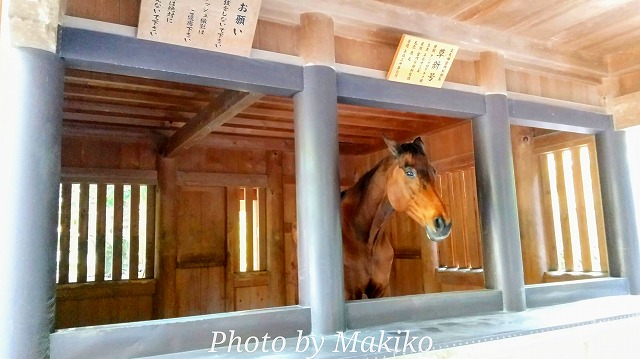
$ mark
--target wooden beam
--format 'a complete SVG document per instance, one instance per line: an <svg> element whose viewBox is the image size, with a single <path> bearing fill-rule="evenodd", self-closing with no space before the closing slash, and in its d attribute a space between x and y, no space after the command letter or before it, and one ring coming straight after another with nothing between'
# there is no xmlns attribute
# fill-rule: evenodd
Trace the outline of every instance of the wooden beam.
<svg viewBox="0 0 640 359"><path fill-rule="evenodd" d="M176 177L176 164L174 159L160 158L158 162L158 193L157 200L158 212L157 236L155 246L156 253L155 276L157 283L157 291L154 298L154 319L175 317L178 313L176 275L177 252L176 221L178 205L178 189Z"/></svg>
<svg viewBox="0 0 640 359"><path fill-rule="evenodd" d="M187 172L177 171L177 186L202 187L228 187L237 186L260 187L267 187L268 183L268 176L259 174L222 173L194 172Z"/></svg>
<svg viewBox="0 0 640 359"><path fill-rule="evenodd" d="M619 76L635 71L640 70L640 61L637 59L640 59L640 49L637 48L632 50L620 52L608 55L607 59L610 76Z"/></svg>
<svg viewBox="0 0 640 359"><path fill-rule="evenodd" d="M588 143L593 143L594 139L593 135L589 135L567 132L556 132L548 134L540 136L532 137L533 152L536 154L543 154L576 146L590 144Z"/></svg>
<svg viewBox="0 0 640 359"><path fill-rule="evenodd" d="M209 134L216 128L220 126L254 103L263 96L263 94L242 92L238 91L227 90L218 96L199 113L188 122L169 139L164 150L165 156L169 157L173 157L183 150L189 148L195 144L201 139Z"/></svg>
<svg viewBox="0 0 640 359"><path fill-rule="evenodd" d="M439 283L443 284L456 285L484 286L484 274L483 270L445 270L439 269L435 271L436 277Z"/></svg>
<svg viewBox="0 0 640 359"><path fill-rule="evenodd" d="M269 302L271 306L281 306L285 304L286 295L285 280L285 256L284 227L283 172L282 153L277 151L273 151L266 154L268 181L269 181L266 195L267 217L266 221L267 229L267 269L269 273Z"/></svg>
<svg viewBox="0 0 640 359"><path fill-rule="evenodd" d="M640 125L640 91L614 98L612 101L612 111L615 128L618 130L638 125Z"/></svg>
<svg viewBox="0 0 640 359"><path fill-rule="evenodd" d="M115 184L146 184L153 185L157 184L157 171L153 170L115 169L91 168L67 167L63 167L61 173L61 181L67 183L84 183L88 182L92 183Z"/></svg>
<svg viewBox="0 0 640 359"><path fill-rule="evenodd" d="M57 286L56 293L56 299L64 299L68 300L77 299L104 298L108 298L125 296L129 297L154 295L156 288L156 284L155 280L135 279L137 280L121 281L117 282L111 281L99 283L62 284Z"/></svg>

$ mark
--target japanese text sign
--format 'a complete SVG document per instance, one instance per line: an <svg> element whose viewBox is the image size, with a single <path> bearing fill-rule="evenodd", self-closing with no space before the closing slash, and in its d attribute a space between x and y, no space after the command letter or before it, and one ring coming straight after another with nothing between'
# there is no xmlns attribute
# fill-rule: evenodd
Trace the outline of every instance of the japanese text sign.
<svg viewBox="0 0 640 359"><path fill-rule="evenodd" d="M261 4L261 0L142 0L139 19L137 37L143 39L209 50L244 56L248 56L251 50Z"/></svg>
<svg viewBox="0 0 640 359"><path fill-rule="evenodd" d="M397 49L391 66L387 74L387 80L440 88L443 84L447 74L458 50L457 46L429 40L414 36L404 34Z"/></svg>

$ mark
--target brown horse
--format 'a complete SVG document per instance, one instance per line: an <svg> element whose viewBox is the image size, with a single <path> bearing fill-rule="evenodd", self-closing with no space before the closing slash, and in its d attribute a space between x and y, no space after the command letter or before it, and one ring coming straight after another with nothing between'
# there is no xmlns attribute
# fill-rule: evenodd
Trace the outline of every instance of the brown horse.
<svg viewBox="0 0 640 359"><path fill-rule="evenodd" d="M383 228L394 211L406 213L415 221L424 228L429 239L435 242L443 240L449 235L451 228L451 221L443 203L435 189L435 171L427 158L422 140L418 137L413 142L400 144L385 138L390 154L360 178L355 185L342 193L342 231L345 283L345 296L347 300L382 297L388 295L390 274L394 255L394 251L387 237L383 236Z"/></svg>

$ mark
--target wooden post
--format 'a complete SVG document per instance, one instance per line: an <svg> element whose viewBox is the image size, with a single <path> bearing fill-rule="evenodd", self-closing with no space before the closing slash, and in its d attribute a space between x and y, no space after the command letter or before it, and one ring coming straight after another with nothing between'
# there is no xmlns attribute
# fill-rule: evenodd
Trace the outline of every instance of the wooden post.
<svg viewBox="0 0 640 359"><path fill-rule="evenodd" d="M112 260L113 258L112 273L112 280L120 280L122 273L122 256L123 234L123 184L116 184L114 187L114 212L113 235L113 253Z"/></svg>
<svg viewBox="0 0 640 359"><path fill-rule="evenodd" d="M154 301L154 318L166 318L175 317L177 312L176 264L177 260L176 229L176 215L177 173L175 160L161 157L158 160L158 208L159 220L156 246L156 262L155 267L156 289Z"/></svg>
<svg viewBox="0 0 640 359"><path fill-rule="evenodd" d="M278 151L269 151L266 159L267 163L268 185L266 198L267 214L267 270L269 271L270 303L271 306L281 306L285 304L285 266L284 243L284 227L283 178L282 153Z"/></svg>
<svg viewBox="0 0 640 359"><path fill-rule="evenodd" d="M58 20L56 16L43 16L43 14L58 14L59 1L34 2L12 1L10 22L7 12L3 14L1 35L2 41L0 75L4 82L0 89L0 107L4 116L0 132L0 142L3 148L1 197L0 237L3 242L0 252L0 272L2 276L0 283L0 321L0 358L49 358L49 336L54 330L56 258L56 235L58 226L64 74L64 61L55 51ZM3 4L6 12L8 4L6 0Z"/></svg>
<svg viewBox="0 0 640 359"><path fill-rule="evenodd" d="M540 187L539 162L533 153L532 141L533 135L533 129L519 126L511 126L511 135L519 221L525 279L526 284L541 283L543 274L547 269L545 245L543 240L544 236L541 232L542 214ZM480 83L487 93L507 93L506 75L503 55L495 52L484 52L480 54L479 71Z"/></svg>
<svg viewBox="0 0 640 359"><path fill-rule="evenodd" d="M564 173L564 167L562 155L562 151L558 151L554 153L555 157L555 165L557 185L558 196L560 216L562 237L563 248L565 267L566 271L574 271L574 259L569 221L566 181Z"/></svg>
<svg viewBox="0 0 640 359"><path fill-rule="evenodd" d="M97 184L97 199L96 238L96 247L95 251L96 257L95 282L100 282L104 281L105 263L105 254L106 224L106 192L107 184Z"/></svg>
<svg viewBox="0 0 640 359"><path fill-rule="evenodd" d="M227 217L226 236L227 240L226 247L226 257L225 302L226 312L235 311L235 275L239 270L239 198L238 194L240 189L236 187L226 187L226 199Z"/></svg>
<svg viewBox="0 0 640 359"><path fill-rule="evenodd" d="M156 258L156 252L155 248L156 238L155 234L156 232L156 214L157 210L156 205L156 196L157 194L155 185L147 185L147 208L146 243L145 278L149 279L154 277L154 258Z"/></svg>
<svg viewBox="0 0 640 359"><path fill-rule="evenodd" d="M478 66L479 81L482 88L488 93L502 93L506 94L507 89L504 57L501 53L490 51L488 52L480 52L480 61L478 62Z"/></svg>
<svg viewBox="0 0 640 359"><path fill-rule="evenodd" d="M81 283L87 282L87 266L88 244L88 233L89 201L89 183L81 183L80 186L79 207L78 234L77 282Z"/></svg>
<svg viewBox="0 0 640 359"><path fill-rule="evenodd" d="M303 62L304 90L294 95L294 112L297 214L298 236L298 260L300 304L309 306L311 313L311 332L315 335L331 334L345 329L344 302L344 279L340 222L338 130L337 111L337 78L334 67L335 51L333 21L330 16L322 14L303 14L300 19L301 29L298 45ZM278 283L279 293L284 293L284 283ZM283 246L278 244L278 255L282 256ZM284 273L283 268L278 268L279 273ZM317 217L319 212L323 220Z"/></svg>
<svg viewBox="0 0 640 359"><path fill-rule="evenodd" d="M129 280L138 279L139 253L139 221L140 199L140 184L131 184L130 209L130 230L129 271Z"/></svg>
<svg viewBox="0 0 640 359"><path fill-rule="evenodd" d="M518 214L522 247L525 282L527 284L534 284L541 283L544 272L548 270L547 256L543 230L541 184L539 161L533 150L533 141L534 129L520 126L511 126L512 147L514 162L514 171L516 183L516 191L518 207ZM551 222L546 225L552 226Z"/></svg>
<svg viewBox="0 0 640 359"><path fill-rule="evenodd" d="M333 20L330 16L320 13L303 13L300 17L300 40L298 44L299 50L299 55L303 60L305 64L324 65L332 66L335 62L334 27Z"/></svg>
<svg viewBox="0 0 640 359"><path fill-rule="evenodd" d="M253 265L254 248L253 244L254 230L253 206L254 194L253 188L249 187L244 187L245 211L245 224L246 232L245 245L246 267L246 271L249 272L256 270Z"/></svg>

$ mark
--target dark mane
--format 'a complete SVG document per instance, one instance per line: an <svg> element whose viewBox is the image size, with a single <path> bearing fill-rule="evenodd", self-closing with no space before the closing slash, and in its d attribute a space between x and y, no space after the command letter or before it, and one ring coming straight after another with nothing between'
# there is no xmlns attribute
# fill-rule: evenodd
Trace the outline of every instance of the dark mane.
<svg viewBox="0 0 640 359"><path fill-rule="evenodd" d="M426 156L426 154L424 151L423 147L420 146L413 143L405 143L398 146L398 156L403 155L401 154L409 153L415 155L422 155Z"/></svg>
<svg viewBox="0 0 640 359"><path fill-rule="evenodd" d="M344 199L347 191L355 191L360 194L365 193L370 181L375 173L381 166L384 161L388 159L388 156L378 162L376 165L358 179L358 181L353 186L346 190L341 192L341 199Z"/></svg>

